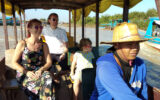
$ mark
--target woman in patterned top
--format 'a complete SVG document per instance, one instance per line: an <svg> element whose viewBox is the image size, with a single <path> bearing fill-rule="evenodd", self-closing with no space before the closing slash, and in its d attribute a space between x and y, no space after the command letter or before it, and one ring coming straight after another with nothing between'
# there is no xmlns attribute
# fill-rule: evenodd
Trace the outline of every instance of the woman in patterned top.
<svg viewBox="0 0 160 100"><path fill-rule="evenodd" d="M13 59L13 64L17 73L17 79L24 89L26 89L37 95L38 95L40 100L51 100L52 96L52 79L51 75L47 70L51 65L52 63L47 44L40 41L39 37L40 37L42 30L43 27L41 22L40 21L36 19L33 19L28 22L28 27L27 25L28 30L27 30L30 35L30 37L26 38L23 40L19 41L19 42L16 47L15 52Z"/></svg>
<svg viewBox="0 0 160 100"><path fill-rule="evenodd" d="M80 40L80 47L81 51L77 51L74 55L73 60L71 67L71 71L70 75L73 80L74 78L73 90L74 94L73 96L73 100L77 100L79 93L80 87L82 80L82 70L86 68L93 68L92 61L92 60L94 57L93 53L91 52L92 48L92 46L90 45L92 45L91 41L87 38L84 38ZM75 67L76 69L75 73L74 74Z"/></svg>

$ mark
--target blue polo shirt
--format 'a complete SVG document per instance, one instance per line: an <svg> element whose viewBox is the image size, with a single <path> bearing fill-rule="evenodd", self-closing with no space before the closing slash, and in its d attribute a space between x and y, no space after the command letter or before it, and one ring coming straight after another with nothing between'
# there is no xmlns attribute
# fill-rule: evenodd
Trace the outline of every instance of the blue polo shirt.
<svg viewBox="0 0 160 100"><path fill-rule="evenodd" d="M130 80L128 85L123 79L123 72L121 68L117 63L113 55L113 53L109 53L99 58L96 63L97 65L96 75L95 84L95 88L90 99L91 100L130 100L147 100L148 98L147 92L146 75L146 68L144 63L141 59L137 57L134 62Z"/></svg>

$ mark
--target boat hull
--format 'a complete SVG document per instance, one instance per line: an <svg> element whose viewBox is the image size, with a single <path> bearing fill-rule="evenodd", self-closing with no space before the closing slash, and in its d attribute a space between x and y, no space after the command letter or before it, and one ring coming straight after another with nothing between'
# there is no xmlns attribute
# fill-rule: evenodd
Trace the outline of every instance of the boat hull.
<svg viewBox="0 0 160 100"><path fill-rule="evenodd" d="M146 42L140 43L140 49L139 56L142 57L142 58L147 60L155 64L160 65L159 60L160 62L160 44L157 44L147 41Z"/></svg>

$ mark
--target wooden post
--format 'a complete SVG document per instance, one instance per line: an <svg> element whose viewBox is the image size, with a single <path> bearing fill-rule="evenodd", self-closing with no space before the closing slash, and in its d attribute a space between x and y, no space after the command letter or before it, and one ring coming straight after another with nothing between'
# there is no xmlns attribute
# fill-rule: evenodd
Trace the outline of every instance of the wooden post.
<svg viewBox="0 0 160 100"><path fill-rule="evenodd" d="M69 36L71 36L71 9L69 9Z"/></svg>
<svg viewBox="0 0 160 100"><path fill-rule="evenodd" d="M160 17L160 0L155 0L156 5L158 13L159 19Z"/></svg>
<svg viewBox="0 0 160 100"><path fill-rule="evenodd" d="M129 0L124 0L123 11L123 22L128 22L128 18L129 8Z"/></svg>
<svg viewBox="0 0 160 100"><path fill-rule="evenodd" d="M83 6L82 11L82 38L84 38L84 19L85 11Z"/></svg>
<svg viewBox="0 0 160 100"><path fill-rule="evenodd" d="M75 43L74 43L76 47L76 9L74 11L74 41Z"/></svg>
<svg viewBox="0 0 160 100"><path fill-rule="evenodd" d="M9 49L9 45L8 36L7 26L6 21L5 9L4 0L1 0L1 8L3 21L4 34L5 38L5 42L6 50Z"/></svg>
<svg viewBox="0 0 160 100"><path fill-rule="evenodd" d="M21 8L19 6L19 10L20 22L21 34L21 40L23 40L23 34L22 25L22 21L21 12Z"/></svg>
<svg viewBox="0 0 160 100"><path fill-rule="evenodd" d="M13 20L14 24L13 22L14 26L14 33L16 45L18 43L17 36L17 30L16 23L15 10L13 2L12 4L12 8Z"/></svg>
<svg viewBox="0 0 160 100"><path fill-rule="evenodd" d="M96 47L99 47L99 0L96 2Z"/></svg>
<svg viewBox="0 0 160 100"><path fill-rule="evenodd" d="M23 14L24 20L24 29L25 37L27 37L26 32L26 26L25 13L25 9Z"/></svg>

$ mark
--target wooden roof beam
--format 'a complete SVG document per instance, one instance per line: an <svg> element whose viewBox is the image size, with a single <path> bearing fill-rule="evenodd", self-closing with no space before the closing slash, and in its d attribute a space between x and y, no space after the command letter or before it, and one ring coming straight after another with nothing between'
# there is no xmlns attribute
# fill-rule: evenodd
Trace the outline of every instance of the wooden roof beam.
<svg viewBox="0 0 160 100"><path fill-rule="evenodd" d="M52 5L53 6L43 6L39 7L33 6L23 6L23 9L63 9L67 10L72 9L78 9L74 7L64 7Z"/></svg>
<svg viewBox="0 0 160 100"><path fill-rule="evenodd" d="M32 0L33 1L29 0L26 0L22 1L16 1L13 3L21 5L24 4L22 5L28 4L32 4L30 5L37 4L53 4L57 5L61 4L62 5L73 6L73 5L79 8L84 6L84 4L72 2L64 1L58 1L54 2L50 1L39 1L39 2L35 0L34 1ZM30 3L30 1L31 1L31 2Z"/></svg>
<svg viewBox="0 0 160 100"><path fill-rule="evenodd" d="M51 5L63 6L66 7L64 6L68 7L81 8L83 6L79 6L70 4L61 4L63 3L55 4L45 2L43 3L37 3L29 2L27 3L22 3L18 4L22 6L21 7L30 5L34 6L32 5L36 6L40 6L40 7L44 5L50 6Z"/></svg>

